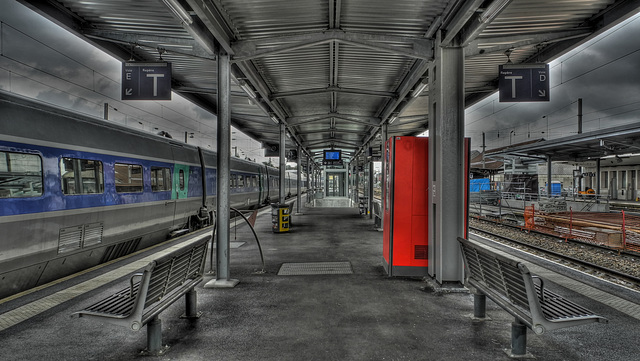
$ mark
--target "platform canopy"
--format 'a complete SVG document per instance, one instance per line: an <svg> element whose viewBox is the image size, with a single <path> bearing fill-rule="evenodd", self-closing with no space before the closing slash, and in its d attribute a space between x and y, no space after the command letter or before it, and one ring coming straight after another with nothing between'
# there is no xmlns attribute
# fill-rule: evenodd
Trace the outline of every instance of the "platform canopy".
<svg viewBox="0 0 640 361"><path fill-rule="evenodd" d="M319 163L323 149L340 148L347 161L373 147L379 149L381 125L388 124L388 135L417 135L429 128L429 64L433 59L435 34L442 30L444 46L465 46L465 95L467 107L497 89L498 67L509 60L514 63L546 62L636 12L639 6L637 1L615 0L334 0L94 0L18 0L123 61L157 61L161 52L163 59L173 63L173 90L186 96L195 103L216 114L216 74L214 42L231 55L232 68L231 121L234 126L265 145L279 144L279 127L274 123L285 122L288 148L301 147L304 153Z"/></svg>
<svg viewBox="0 0 640 361"><path fill-rule="evenodd" d="M563 161L579 163L593 161L600 158L610 157L619 163L623 162L621 156L627 157L632 154L640 154L640 131L636 123L593 131L556 139L548 140L542 139L486 151L486 155L494 158L501 156L507 158L514 157L545 161L549 156L554 161Z"/></svg>

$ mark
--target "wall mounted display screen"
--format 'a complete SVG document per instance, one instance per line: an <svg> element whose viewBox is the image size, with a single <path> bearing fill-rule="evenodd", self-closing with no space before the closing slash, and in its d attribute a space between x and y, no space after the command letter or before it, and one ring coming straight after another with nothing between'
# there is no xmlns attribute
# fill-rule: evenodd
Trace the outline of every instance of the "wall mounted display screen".
<svg viewBox="0 0 640 361"><path fill-rule="evenodd" d="M333 149L329 150L324 150L323 163L323 165L338 165L342 164L341 150L336 150Z"/></svg>
<svg viewBox="0 0 640 361"><path fill-rule="evenodd" d="M340 160L341 158L341 151L339 150L324 150L324 159L327 160Z"/></svg>

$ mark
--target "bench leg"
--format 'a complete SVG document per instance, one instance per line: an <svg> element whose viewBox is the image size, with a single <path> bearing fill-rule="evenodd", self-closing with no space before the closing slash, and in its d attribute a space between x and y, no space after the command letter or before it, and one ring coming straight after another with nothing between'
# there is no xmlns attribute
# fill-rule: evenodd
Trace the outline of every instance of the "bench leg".
<svg viewBox="0 0 640 361"><path fill-rule="evenodd" d="M474 318L481 319L482 319L486 318L486 295L482 294L474 294Z"/></svg>
<svg viewBox="0 0 640 361"><path fill-rule="evenodd" d="M511 352L512 357L525 356L526 354L526 336L527 328L525 324L520 321L516 319L512 324Z"/></svg>
<svg viewBox="0 0 640 361"><path fill-rule="evenodd" d="M161 320L155 315L147 324L147 350L144 351L143 354L154 355L162 355L168 350L168 346L164 347L162 344L162 335Z"/></svg>
<svg viewBox="0 0 640 361"><path fill-rule="evenodd" d="M202 313L197 311L197 293L195 289L191 289L190 291L185 294L185 314L181 316L181 318L192 319L198 319Z"/></svg>

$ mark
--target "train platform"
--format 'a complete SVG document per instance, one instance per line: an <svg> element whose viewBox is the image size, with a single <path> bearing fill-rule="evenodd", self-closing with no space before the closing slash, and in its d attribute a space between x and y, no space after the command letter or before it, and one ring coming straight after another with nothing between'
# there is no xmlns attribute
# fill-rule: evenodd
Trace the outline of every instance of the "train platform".
<svg viewBox="0 0 640 361"><path fill-rule="evenodd" d="M75 312L125 287L130 273L180 241L176 239L152 249L60 281L50 286L1 302L0 307L0 360L9 360L226 360L508 360L504 350L510 346L512 316L491 302L487 302L488 321L473 322L473 296L457 289L434 287L432 282L418 278L388 278L383 270L382 253L382 232L377 231L369 218L360 215L357 208L302 207L302 214L294 216L290 233L272 233L270 209L259 212L255 227L264 253L266 265L263 269L257 244L249 228L241 223L231 229L231 277L241 282L234 288L223 289L202 288L211 275L198 288L198 310L204 313L196 322L180 319L185 301L179 300L161 314L163 343L172 346L163 356L142 356L140 352L146 345L146 330L135 332L122 327L70 316ZM597 323L553 331L538 336L528 331L527 349L537 360L629 360L638 358L637 340L640 335L640 296L632 292L624 296L614 289L597 286L601 281L584 282L585 274L570 279L560 267L536 268L534 272L542 273L550 289L609 319L608 325Z"/></svg>

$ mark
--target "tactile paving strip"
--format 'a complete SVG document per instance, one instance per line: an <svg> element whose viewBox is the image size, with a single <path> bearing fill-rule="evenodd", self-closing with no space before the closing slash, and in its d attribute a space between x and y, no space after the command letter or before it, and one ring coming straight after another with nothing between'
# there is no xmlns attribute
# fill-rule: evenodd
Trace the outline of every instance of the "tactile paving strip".
<svg viewBox="0 0 640 361"><path fill-rule="evenodd" d="M287 276L294 275L316 275L339 274L353 274L351 263L347 261L343 262L320 262L298 263L284 263L279 270L278 275L283 275Z"/></svg>

